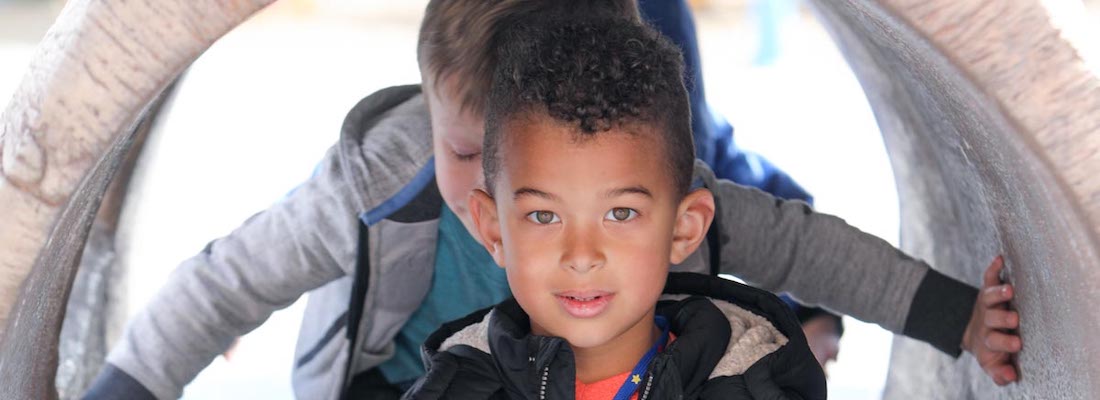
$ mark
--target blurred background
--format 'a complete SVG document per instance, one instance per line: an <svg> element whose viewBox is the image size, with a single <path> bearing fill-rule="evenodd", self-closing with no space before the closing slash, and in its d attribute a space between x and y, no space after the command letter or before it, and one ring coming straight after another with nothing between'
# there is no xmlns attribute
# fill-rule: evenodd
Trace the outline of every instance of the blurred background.
<svg viewBox="0 0 1100 400"><path fill-rule="evenodd" d="M327 148L336 142L344 113L361 98L383 87L419 82L415 53L416 33L426 0L281 0L222 38L190 68L141 159L120 224L121 263L127 267L123 313L132 314L159 288L176 264L201 250L209 240L226 234L252 214L270 205L308 177ZM737 145L765 156L814 194L818 211L840 216L856 227L897 245L898 205L892 173L873 115L854 76L828 36L804 5L794 0L693 0L709 104L734 125ZM260 398L291 399L290 368L304 301L300 300L239 341L229 358L220 357L185 390L185 399ZM871 399L880 398L890 354L891 333L847 317L838 360L827 368L831 399ZM36 45L65 3L59 0L0 0L0 109L23 77ZM1093 21L1100 21L1100 1L1087 1Z"/></svg>

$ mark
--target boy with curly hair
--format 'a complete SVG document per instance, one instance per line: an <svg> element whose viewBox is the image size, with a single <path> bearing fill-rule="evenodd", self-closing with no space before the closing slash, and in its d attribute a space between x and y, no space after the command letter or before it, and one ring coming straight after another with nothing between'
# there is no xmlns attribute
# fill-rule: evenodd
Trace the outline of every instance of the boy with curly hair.
<svg viewBox="0 0 1100 400"><path fill-rule="evenodd" d="M425 342L428 373L406 396L415 399L459 398L463 399L532 398L547 399L746 399L789 395L803 399L825 398L824 374L811 354L796 320L778 297L720 278L697 274L669 274L671 265L683 263L703 242L716 210L711 191L691 185L695 160L687 95L681 78L683 68L679 51L652 28L624 19L590 19L516 25L504 34L488 105L483 162L485 189L472 194L468 206L483 244L506 274L514 298L445 326ZM677 296L660 302L662 294Z"/></svg>

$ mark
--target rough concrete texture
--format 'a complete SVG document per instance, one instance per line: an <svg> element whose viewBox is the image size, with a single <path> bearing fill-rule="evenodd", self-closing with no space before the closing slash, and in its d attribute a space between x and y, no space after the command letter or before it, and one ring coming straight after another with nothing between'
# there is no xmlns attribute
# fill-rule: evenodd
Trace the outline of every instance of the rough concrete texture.
<svg viewBox="0 0 1100 400"><path fill-rule="evenodd" d="M219 37L272 0L198 1L176 2L138 1L70 1L40 44L26 76L14 94L0 122L0 206L16 219L0 226L0 325L4 323L19 286L45 242L48 230L87 173L118 136L131 131L141 113L178 73Z"/></svg>
<svg viewBox="0 0 1100 400"><path fill-rule="evenodd" d="M56 384L60 399L78 399L90 385L104 364L111 340L110 332L120 331L125 323L125 313L121 307L124 302L125 267L118 256L116 240L120 219L138 159L163 109L178 85L173 84L153 103L133 134L133 142L103 197L83 250L65 311L59 339L59 357Z"/></svg>
<svg viewBox="0 0 1100 400"><path fill-rule="evenodd" d="M951 275L979 287L982 272L994 255L1005 254L1007 279L1016 286L1024 349L1019 358L1021 383L998 389L968 354L954 360L923 344L899 337L895 342L885 397L890 398L1100 398L1100 342L1095 334L1100 331L1100 274L1097 235L1100 224L1100 83L1070 43L1060 36L1047 9L1038 1L1012 0L998 1L820 0L815 5L865 89L885 139L898 184L902 218L902 248Z"/></svg>
<svg viewBox="0 0 1100 400"><path fill-rule="evenodd" d="M108 320L110 285L118 281L113 278L117 258L114 249L114 235L99 224L94 224L84 250L66 309L66 313L59 341L59 358L56 385L60 399L75 399L80 397L104 363L108 348L106 333Z"/></svg>
<svg viewBox="0 0 1100 400"><path fill-rule="evenodd" d="M64 310L88 232L107 186L124 159L136 121L149 104L179 73L218 38L273 0L195 1L167 2L155 1L70 1L40 44L29 71L0 118L0 209L5 215L0 234L0 326L6 327L0 334L0 399L46 399L58 397L53 385L58 359L58 343Z"/></svg>

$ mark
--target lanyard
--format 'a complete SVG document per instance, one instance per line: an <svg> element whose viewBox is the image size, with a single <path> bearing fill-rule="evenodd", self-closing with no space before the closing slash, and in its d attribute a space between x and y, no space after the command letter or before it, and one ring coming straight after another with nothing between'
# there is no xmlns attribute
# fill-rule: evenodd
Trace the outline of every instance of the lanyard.
<svg viewBox="0 0 1100 400"><path fill-rule="evenodd" d="M665 317L658 315L655 318L656 325L662 330L662 333L654 345L642 358L632 371L616 394L613 400L629 400L632 395L636 392L640 383L647 370L650 363L657 354L659 349L663 348L667 344L669 337L669 323Z"/></svg>

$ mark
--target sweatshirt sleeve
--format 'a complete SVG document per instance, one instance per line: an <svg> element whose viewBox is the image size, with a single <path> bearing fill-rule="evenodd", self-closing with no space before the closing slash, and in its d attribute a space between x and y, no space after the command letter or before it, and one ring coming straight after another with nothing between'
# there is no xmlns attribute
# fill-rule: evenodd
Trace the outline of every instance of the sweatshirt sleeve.
<svg viewBox="0 0 1100 400"><path fill-rule="evenodd" d="M963 333L972 312L977 290L931 269L926 263L912 258L883 240L849 225L841 218L816 212L805 202L782 200L762 191L715 178L705 164L696 162L696 174L715 195L717 208L714 224L717 235L712 241L720 250L717 254L721 272L736 276L754 285L773 292L788 292L804 304L823 306L834 311L877 324L890 331L924 341L951 355L958 355Z"/></svg>
<svg viewBox="0 0 1100 400"><path fill-rule="evenodd" d="M275 311L291 304L304 293L350 273L354 266L358 229L358 214L362 201L345 180L337 148L333 147L326 155L314 176L272 207L250 218L229 235L210 243L197 255L183 262L149 303L131 320L119 342L108 355L108 364L88 394L107 399L111 393L131 390L135 382L157 398L180 398L183 387L238 337L259 326Z"/></svg>

